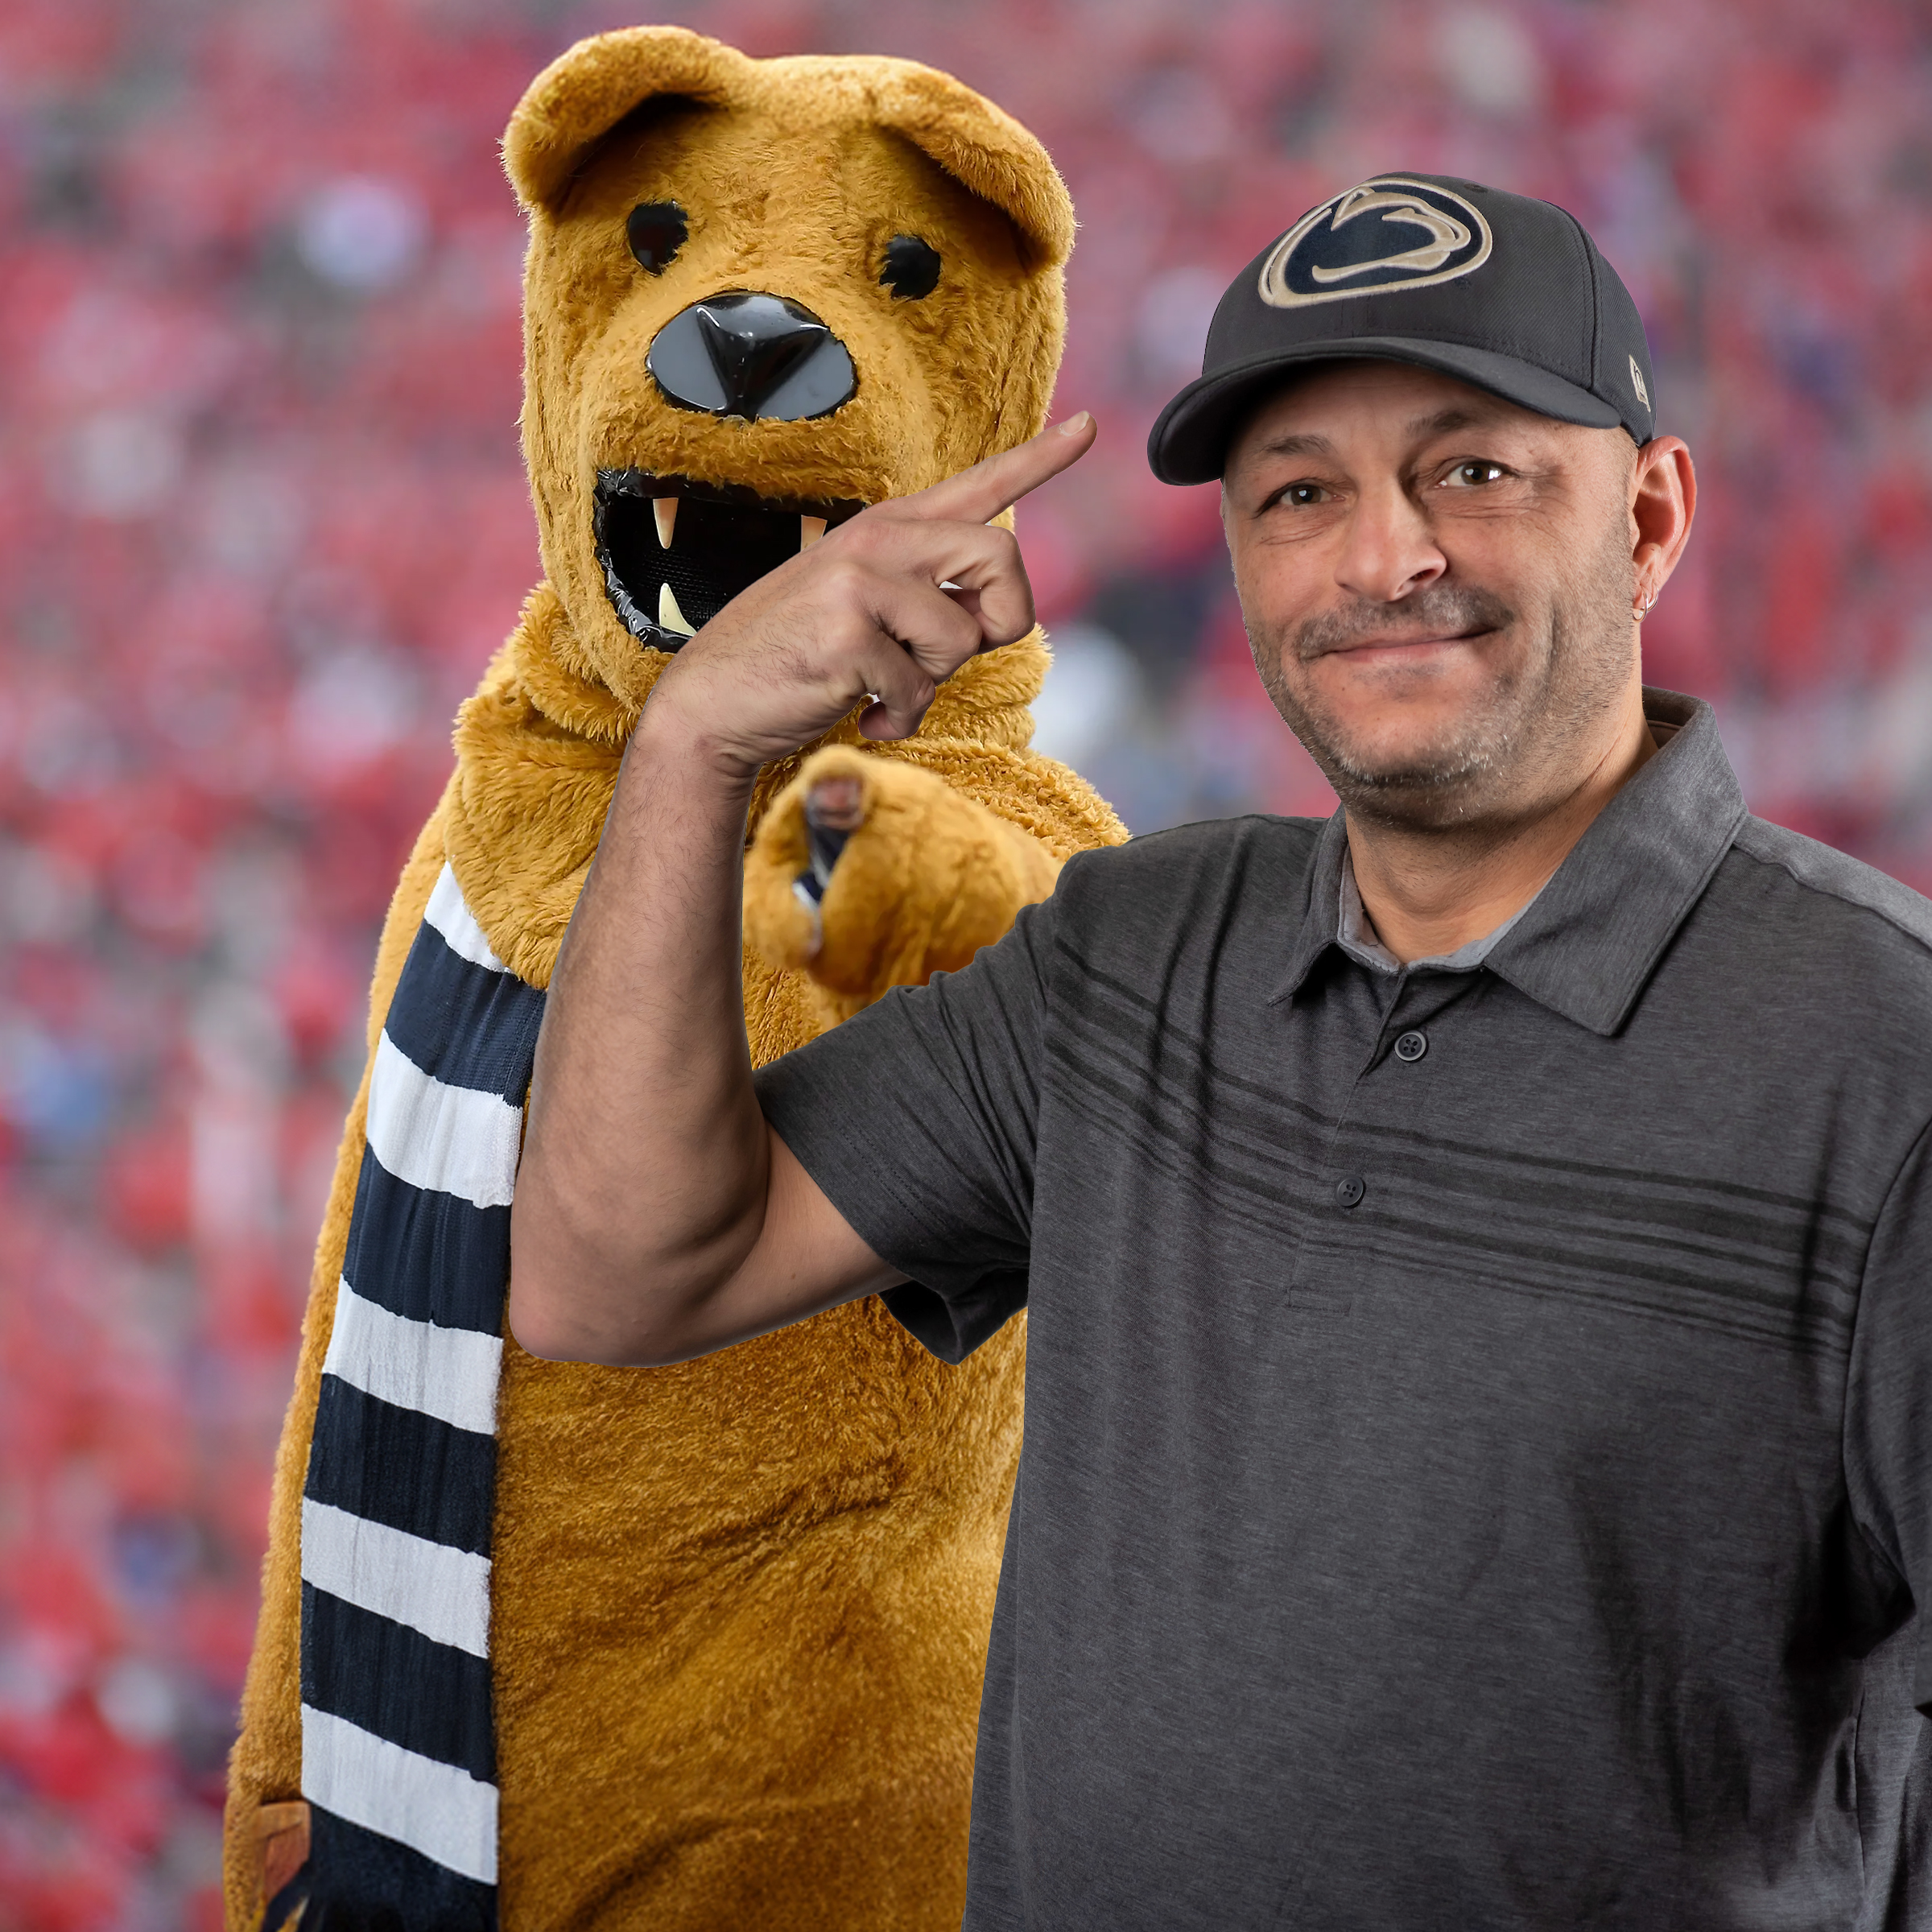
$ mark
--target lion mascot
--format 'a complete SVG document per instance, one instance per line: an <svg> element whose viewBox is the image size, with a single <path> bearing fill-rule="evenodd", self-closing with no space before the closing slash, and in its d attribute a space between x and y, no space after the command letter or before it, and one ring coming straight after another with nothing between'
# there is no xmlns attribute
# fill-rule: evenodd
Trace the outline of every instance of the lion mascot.
<svg viewBox="0 0 1932 1932"><path fill-rule="evenodd" d="M456 724L456 771L402 872L377 955L365 1075L350 1114L319 1248L295 1392L279 1456L261 1619L231 1769L225 1884L230 1928L686 1928L951 1929L961 1913L977 1698L1021 1426L1023 1323L952 1368L927 1355L876 1298L679 1367L634 1370L536 1360L504 1331L509 1203L542 993L592 857L626 740L669 654L749 583L869 502L923 489L1041 427L1061 347L1071 208L1048 157L1014 122L946 75L882 57L755 60L683 30L639 27L583 41L536 78L506 130L506 167L529 218L523 440L545 575ZM865 744L853 719L760 779L747 869L744 1013L759 1063L997 939L1070 853L1125 836L1084 782L1026 748L1047 654L1038 633L963 667L909 741Z"/></svg>

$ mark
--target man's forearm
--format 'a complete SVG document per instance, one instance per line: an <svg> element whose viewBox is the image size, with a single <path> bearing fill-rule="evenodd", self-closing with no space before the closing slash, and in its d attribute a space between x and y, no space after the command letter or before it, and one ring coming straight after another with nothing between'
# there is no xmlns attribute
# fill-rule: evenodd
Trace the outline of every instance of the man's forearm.
<svg viewBox="0 0 1932 1932"><path fill-rule="evenodd" d="M521 1341L539 1354L629 1360L650 1353L650 1331L733 1273L757 1239L766 1195L767 1134L753 1092L741 996L740 881L749 782L679 733L656 729L648 705L625 756L599 851L558 959L535 1063L526 1150L515 1196L510 1323Z"/></svg>

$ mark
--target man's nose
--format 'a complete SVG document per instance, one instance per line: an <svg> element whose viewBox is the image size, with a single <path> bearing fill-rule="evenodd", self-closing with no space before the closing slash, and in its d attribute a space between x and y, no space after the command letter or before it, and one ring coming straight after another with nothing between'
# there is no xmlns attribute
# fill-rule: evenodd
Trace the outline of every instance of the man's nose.
<svg viewBox="0 0 1932 1932"><path fill-rule="evenodd" d="M791 420L824 415L840 407L856 390L856 373L849 353L826 324L795 301L768 293L733 291L708 297L683 310L659 330L647 354L647 366L667 400L681 407L741 418Z"/></svg>
<svg viewBox="0 0 1932 1932"><path fill-rule="evenodd" d="M1393 486L1385 490L1364 493L1353 508L1336 574L1338 584L1356 596L1375 601L1394 601L1436 580L1448 568L1426 520L1404 489Z"/></svg>

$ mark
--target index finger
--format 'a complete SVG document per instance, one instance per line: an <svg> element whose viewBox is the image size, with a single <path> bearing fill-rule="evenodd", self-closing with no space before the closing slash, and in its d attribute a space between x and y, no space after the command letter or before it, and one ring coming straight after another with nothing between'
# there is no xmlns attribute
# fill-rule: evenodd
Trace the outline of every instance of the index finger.
<svg viewBox="0 0 1932 1932"><path fill-rule="evenodd" d="M1096 428L1092 413L1084 411L1057 424L1051 425L1026 442L996 455L926 489L898 500L891 508L899 515L985 523L1077 460L1092 445Z"/></svg>

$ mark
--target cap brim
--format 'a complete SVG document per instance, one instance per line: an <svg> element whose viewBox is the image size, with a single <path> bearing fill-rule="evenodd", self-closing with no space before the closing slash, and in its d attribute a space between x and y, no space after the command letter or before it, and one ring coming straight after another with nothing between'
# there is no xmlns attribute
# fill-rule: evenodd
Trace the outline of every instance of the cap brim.
<svg viewBox="0 0 1932 1932"><path fill-rule="evenodd" d="M1183 485L1216 480L1222 474L1229 439L1239 420L1261 393L1276 386L1284 372L1311 362L1349 359L1391 360L1435 369L1554 419L1596 427L1617 427L1623 421L1616 407L1587 390L1542 369L1492 351L1430 339L1386 336L1337 338L1285 346L1207 374L1186 387L1163 409L1150 434L1147 454L1154 475L1163 482Z"/></svg>

